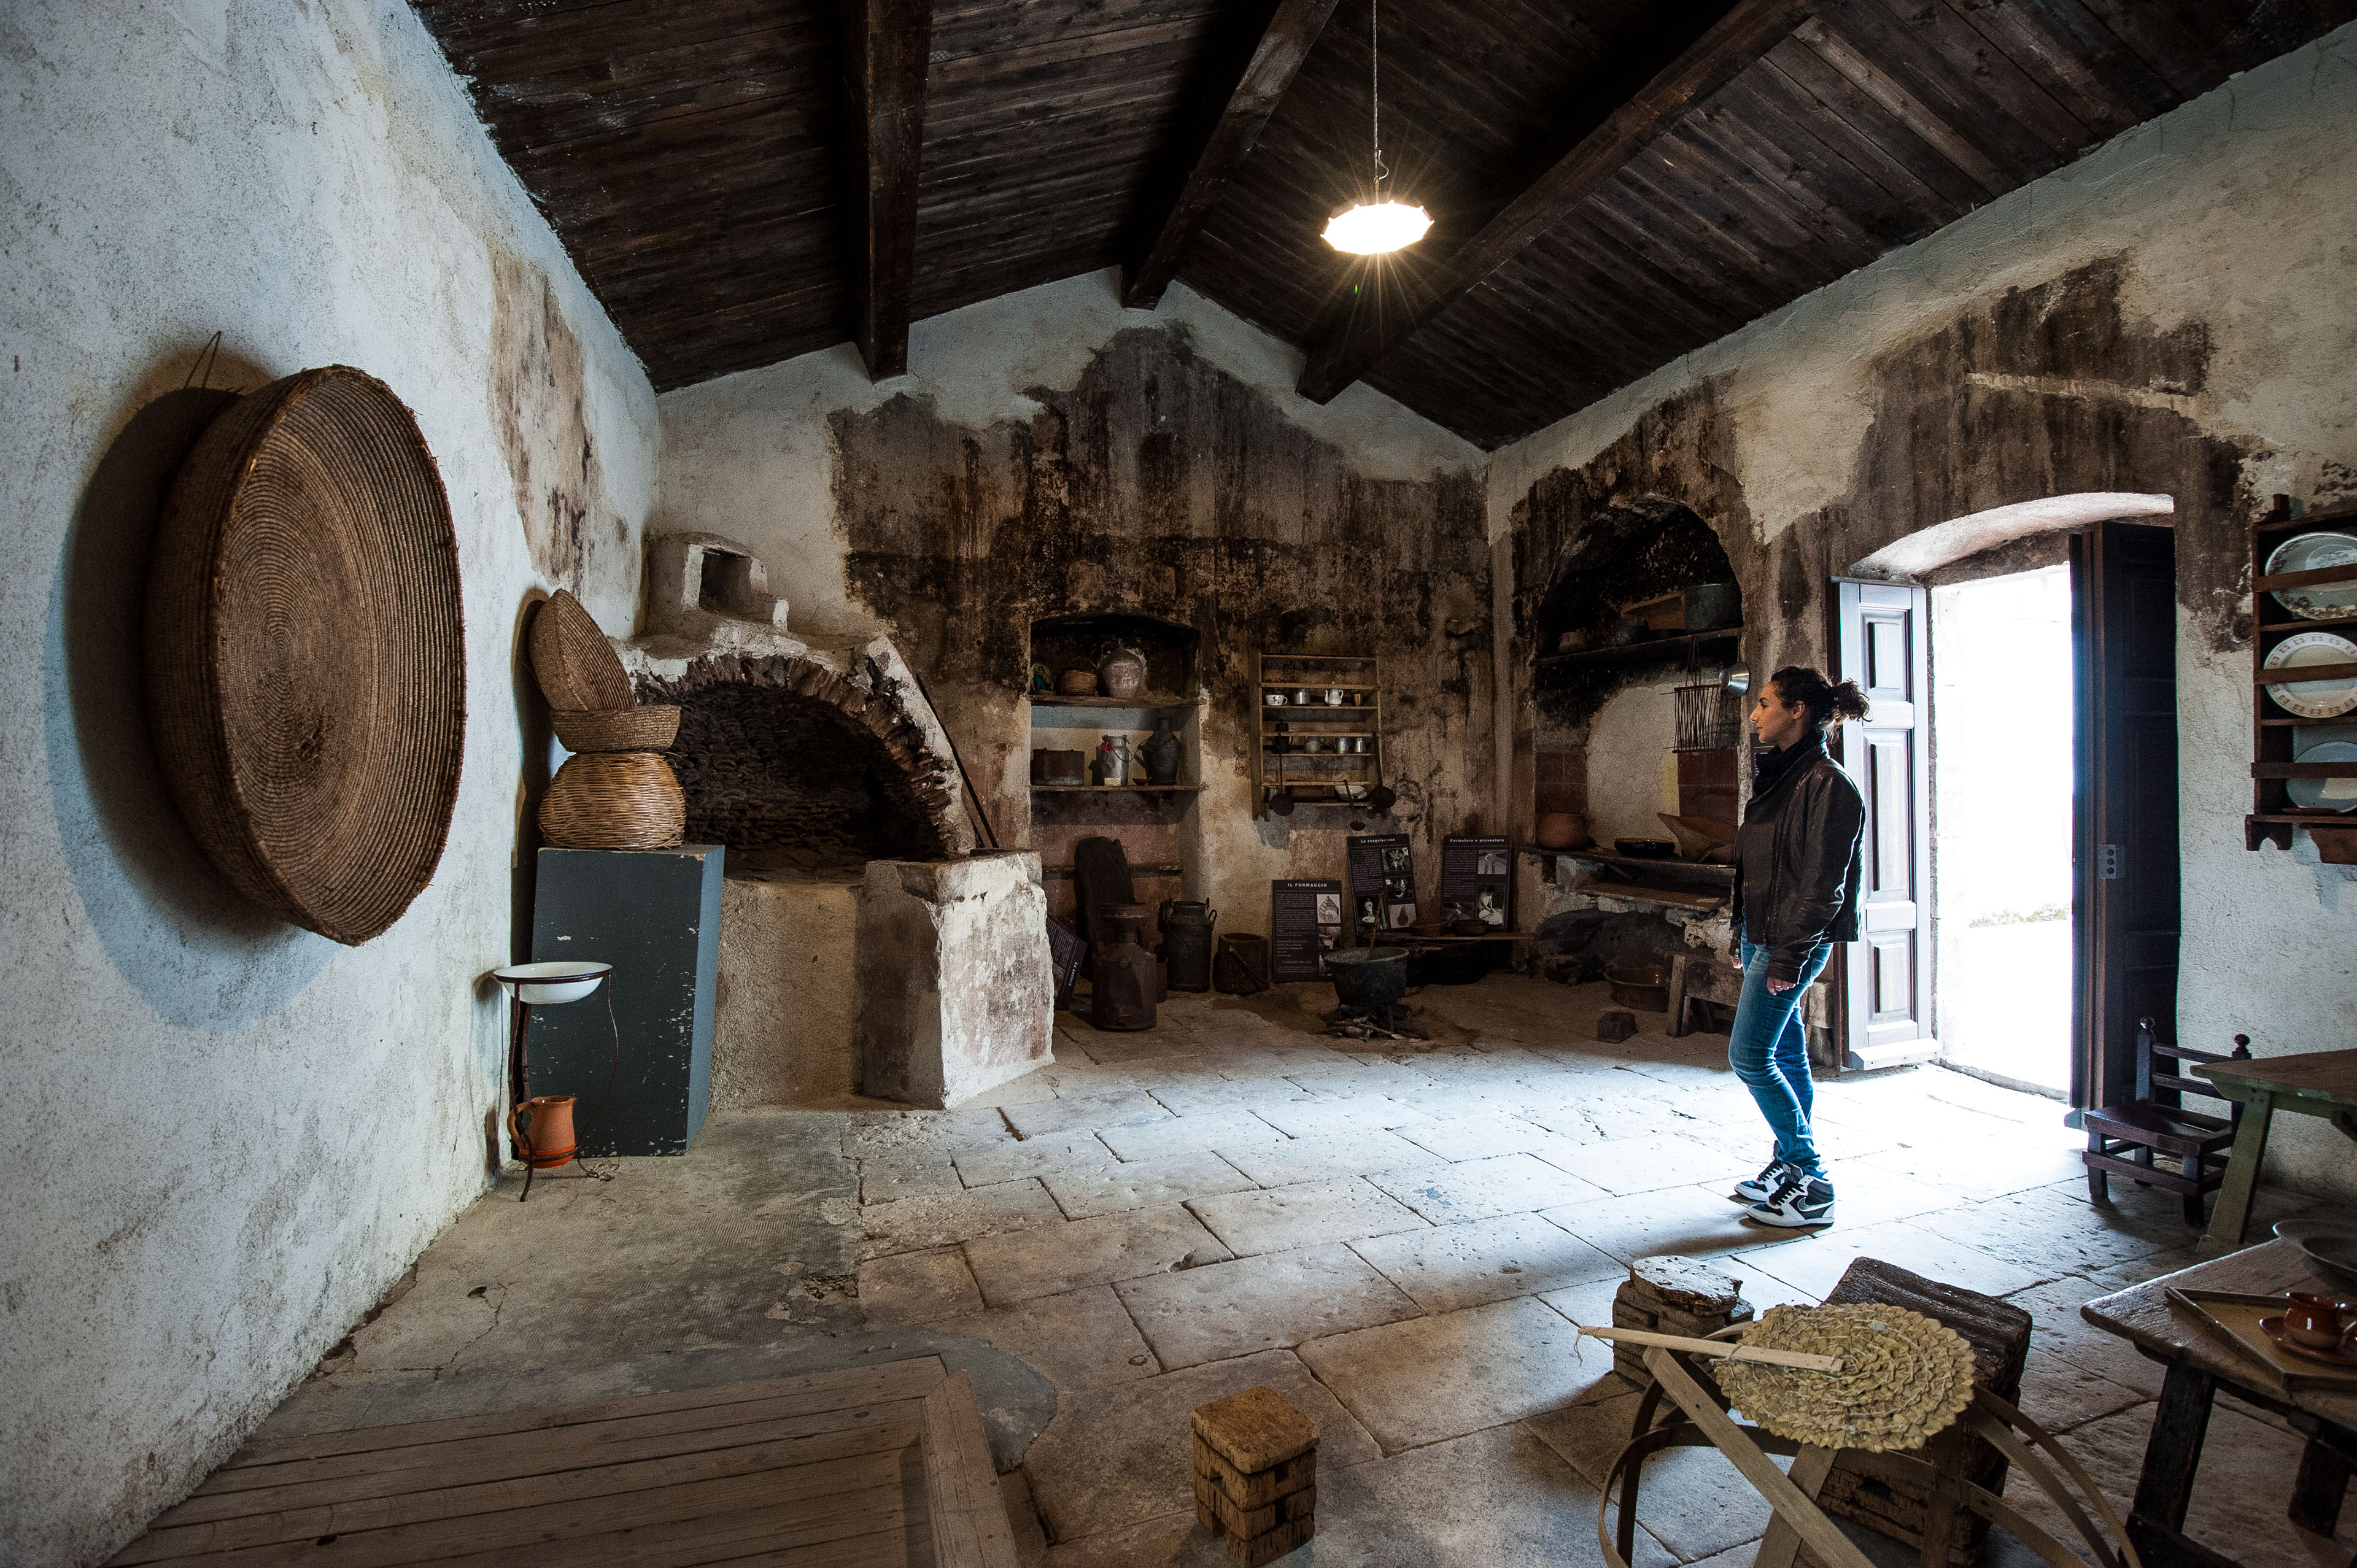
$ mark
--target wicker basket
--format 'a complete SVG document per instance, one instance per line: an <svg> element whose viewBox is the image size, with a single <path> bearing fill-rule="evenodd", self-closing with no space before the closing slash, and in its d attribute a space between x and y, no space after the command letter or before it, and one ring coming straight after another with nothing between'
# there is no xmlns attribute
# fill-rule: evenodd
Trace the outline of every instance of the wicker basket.
<svg viewBox="0 0 2357 1568"><path fill-rule="evenodd" d="M645 849L673 846L683 841L684 827L684 797L675 776L660 755L648 752L576 754L558 770L540 805L538 820L543 838L551 846L565 848Z"/></svg>
<svg viewBox="0 0 2357 1568"><path fill-rule="evenodd" d="M640 751L658 752L670 748L676 737L683 712L678 706L651 704L615 710L595 711L554 710L552 717L557 739L569 752L595 754Z"/></svg>
<svg viewBox="0 0 2357 1568"><path fill-rule="evenodd" d="M630 708L635 700L630 678L602 631L569 591L559 589L533 618L529 639L531 655L539 684L553 709L567 712L607 711Z"/></svg>
<svg viewBox="0 0 2357 1568"><path fill-rule="evenodd" d="M1058 686L1060 693L1067 696L1089 696L1096 693L1097 679L1093 671L1076 669L1067 671L1060 677Z"/></svg>
<svg viewBox="0 0 2357 1568"><path fill-rule="evenodd" d="M145 693L158 765L196 841L232 886L264 910L349 946L364 942L391 926L430 881L445 845L458 788L465 732L466 666L457 550L445 489L414 416L384 384L350 367L323 367L284 379L238 399L208 427L174 478L155 539L145 609Z"/></svg>

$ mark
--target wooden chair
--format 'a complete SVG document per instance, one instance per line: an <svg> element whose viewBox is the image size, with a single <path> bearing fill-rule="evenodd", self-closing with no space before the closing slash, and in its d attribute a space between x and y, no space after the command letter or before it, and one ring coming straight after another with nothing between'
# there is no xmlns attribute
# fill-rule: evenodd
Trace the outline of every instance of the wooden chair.
<svg viewBox="0 0 2357 1568"><path fill-rule="evenodd" d="M2204 1221L2202 1196L2220 1187L2243 1107L2228 1101L2226 1117L2182 1110L2179 1101L2184 1092L2222 1099L2205 1079L2182 1075L2184 1063L2250 1059L2248 1036L2237 1034L2233 1053L2207 1052L2158 1042L2150 1017L2138 1020L2134 1100L2123 1104L2085 1110L2083 1117L2089 1145L2083 1154L2091 1202L2108 1203L2108 1176L2113 1173L2181 1195L2185 1222L2198 1226ZM2171 1157L2180 1164L2176 1173L2159 1167L2155 1156ZM2168 1058L2176 1070L2158 1071L2155 1058Z"/></svg>

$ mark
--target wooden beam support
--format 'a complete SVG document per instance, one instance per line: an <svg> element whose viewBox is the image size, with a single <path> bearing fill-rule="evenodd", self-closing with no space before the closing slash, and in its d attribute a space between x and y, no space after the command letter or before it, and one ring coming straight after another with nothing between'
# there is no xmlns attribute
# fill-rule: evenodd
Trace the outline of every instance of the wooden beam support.
<svg viewBox="0 0 2357 1568"><path fill-rule="evenodd" d="M1153 308L1174 276L1188 244L1200 229L1247 156L1337 5L1338 0L1281 0L1178 191L1164 200L1139 231L1151 237L1140 255L1127 266L1122 302L1131 308Z"/></svg>
<svg viewBox="0 0 2357 1568"><path fill-rule="evenodd" d="M1719 21L1572 149L1529 183L1472 236L1430 271L1401 317L1382 322L1361 321L1357 311L1335 312L1311 346L1298 390L1305 398L1323 404L1375 368L1390 351L1562 220L1689 110L1718 91L1794 31L1814 8L1814 0L1738 0Z"/></svg>
<svg viewBox="0 0 2357 1568"><path fill-rule="evenodd" d="M917 205L932 21L932 0L843 0L845 87L854 189L852 253L853 338L873 381L904 374L913 287Z"/></svg>

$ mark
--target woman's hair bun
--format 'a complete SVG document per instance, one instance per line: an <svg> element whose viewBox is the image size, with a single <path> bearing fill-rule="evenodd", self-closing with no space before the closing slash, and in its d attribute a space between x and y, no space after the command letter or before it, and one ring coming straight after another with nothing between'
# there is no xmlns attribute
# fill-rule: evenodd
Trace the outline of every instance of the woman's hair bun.
<svg viewBox="0 0 2357 1568"><path fill-rule="evenodd" d="M1862 691L1853 680L1832 682L1813 667L1789 666L1777 670L1770 680L1786 706L1804 707L1813 726L1821 730L1842 721L1867 717L1870 708Z"/></svg>

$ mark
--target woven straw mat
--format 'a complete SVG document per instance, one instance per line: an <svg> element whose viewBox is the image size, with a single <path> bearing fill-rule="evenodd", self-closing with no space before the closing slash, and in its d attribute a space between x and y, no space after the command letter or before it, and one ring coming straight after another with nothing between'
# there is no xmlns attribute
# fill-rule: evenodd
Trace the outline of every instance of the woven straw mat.
<svg viewBox="0 0 2357 1568"><path fill-rule="evenodd" d="M1770 1432L1805 1444L1879 1452L1914 1449L1957 1419L1972 1400L1975 1363L1971 1348L1956 1332L1914 1311L1871 1304L1774 1307L1740 1336L1746 1346L1838 1357L1845 1369L1830 1373L1749 1362L1723 1361L1712 1369L1720 1386L1737 1408Z"/></svg>

